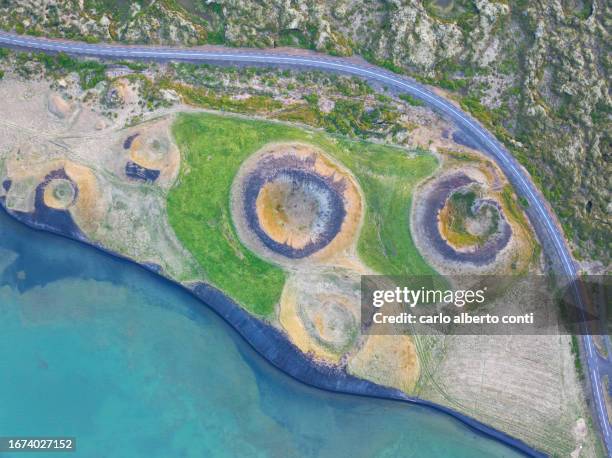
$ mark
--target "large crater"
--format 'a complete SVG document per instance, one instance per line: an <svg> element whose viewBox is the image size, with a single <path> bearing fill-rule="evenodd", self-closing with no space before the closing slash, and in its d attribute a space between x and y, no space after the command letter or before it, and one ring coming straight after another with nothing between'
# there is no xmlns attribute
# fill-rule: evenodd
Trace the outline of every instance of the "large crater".
<svg viewBox="0 0 612 458"><path fill-rule="evenodd" d="M425 194L422 211L416 221L420 226L428 245L446 260L456 262L466 262L481 266L493 262L498 254L507 246L511 238L512 231L498 202L492 199L476 197L472 188L477 182L461 172L436 180Z"/></svg>
<svg viewBox="0 0 612 458"><path fill-rule="evenodd" d="M319 252L331 245L347 227L352 230L361 213L360 195L351 177L342 168L308 145L281 144L268 147L248 160L242 167L235 180L232 201L234 218L242 239L256 251L284 259L302 259Z"/></svg>
<svg viewBox="0 0 612 458"><path fill-rule="evenodd" d="M253 173L247 181L244 203L248 224L266 246L275 252L291 258L301 258L309 255L328 245L338 233L346 214L342 197L334 182L311 171L295 167L287 167L282 157L267 166L279 166L272 174L261 169Z"/></svg>

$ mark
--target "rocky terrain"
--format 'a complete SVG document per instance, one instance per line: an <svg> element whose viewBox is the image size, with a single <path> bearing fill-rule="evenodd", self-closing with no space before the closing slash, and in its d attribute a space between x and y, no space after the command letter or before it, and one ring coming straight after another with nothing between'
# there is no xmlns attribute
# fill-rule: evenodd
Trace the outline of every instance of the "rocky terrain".
<svg viewBox="0 0 612 458"><path fill-rule="evenodd" d="M610 260L609 234L611 229L610 216L610 97L608 89L610 9L608 3L600 0L504 1L469 0L429 1L400 0L371 2L352 0L291 2L274 0L220 0L216 2L200 2L191 0L130 2L107 0L52 1L48 2L5 0L0 3L0 27L22 33L44 34L97 41L117 41L178 44L223 43L240 46L298 46L335 54L358 54L394 70L405 72L448 91L467 109L496 132L530 171L555 208L580 258L599 260L605 269Z"/></svg>
<svg viewBox="0 0 612 458"><path fill-rule="evenodd" d="M5 29L12 29L19 33L38 35L58 36L67 38L82 39L89 42L110 41L145 42L165 42L191 44L203 43L207 37L203 26L187 13L176 8L171 2L163 1L70 0L66 1L48 1L26 0L24 1L4 1L0 3L1 17L0 22Z"/></svg>

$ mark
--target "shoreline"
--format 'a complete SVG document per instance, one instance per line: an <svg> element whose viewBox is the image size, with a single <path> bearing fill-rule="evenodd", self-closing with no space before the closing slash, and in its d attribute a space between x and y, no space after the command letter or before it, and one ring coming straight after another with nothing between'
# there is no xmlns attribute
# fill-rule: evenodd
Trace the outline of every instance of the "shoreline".
<svg viewBox="0 0 612 458"><path fill-rule="evenodd" d="M486 438L495 440L529 457L547 457L545 453L539 451L520 440L450 408L436 403L408 395L397 389L382 386L366 380L355 377L336 367L320 364L302 352L279 330L249 313L218 289L203 282L197 282L191 287L180 283L164 275L156 265L141 263L119 253L114 252L87 239L75 224L70 231L69 226L52 221L45 221L36 217L37 212L31 213L14 212L7 209L3 198L0 198L0 207L5 214L22 224L36 230L50 233L69 239L113 258L139 266L164 281L189 293L220 316L253 350L278 370L297 381L311 387L329 392L403 402L429 408L452 417L476 433ZM72 220L67 212L59 212L64 223L66 217Z"/></svg>

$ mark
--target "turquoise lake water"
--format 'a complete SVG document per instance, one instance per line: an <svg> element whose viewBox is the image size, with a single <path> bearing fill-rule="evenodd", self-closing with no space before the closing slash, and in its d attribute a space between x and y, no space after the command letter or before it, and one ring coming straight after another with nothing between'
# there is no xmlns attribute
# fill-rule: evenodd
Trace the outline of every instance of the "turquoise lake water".
<svg viewBox="0 0 612 458"><path fill-rule="evenodd" d="M0 210L0 435L74 436L78 440L76 453L0 454L1 456L102 457L413 457L505 457L520 456L498 442L482 437L452 418L428 409L402 403L329 393L304 386L277 371L259 357L222 320L188 294L136 266L112 258L80 244L31 229L15 222Z"/></svg>

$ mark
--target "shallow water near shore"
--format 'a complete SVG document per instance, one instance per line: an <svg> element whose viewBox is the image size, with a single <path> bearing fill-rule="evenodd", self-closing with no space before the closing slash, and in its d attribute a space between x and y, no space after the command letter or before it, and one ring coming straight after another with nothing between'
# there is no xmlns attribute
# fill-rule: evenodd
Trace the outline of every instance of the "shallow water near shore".
<svg viewBox="0 0 612 458"><path fill-rule="evenodd" d="M76 242L27 228L0 211L0 436L76 436L77 452L69 454L52 453L47 456L161 457L246 456L285 457L395 457L508 457L520 455L498 442L486 438L448 416L426 408L396 402L330 393L305 386L276 370L255 353L226 323L186 292L128 262L118 260Z"/></svg>

